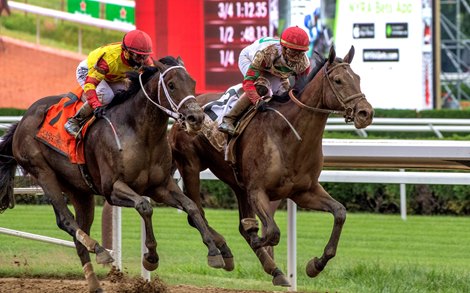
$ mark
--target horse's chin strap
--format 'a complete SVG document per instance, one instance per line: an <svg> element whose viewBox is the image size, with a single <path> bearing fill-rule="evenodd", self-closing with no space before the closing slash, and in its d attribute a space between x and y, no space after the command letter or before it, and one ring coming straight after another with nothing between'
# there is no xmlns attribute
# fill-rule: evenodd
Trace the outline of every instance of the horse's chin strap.
<svg viewBox="0 0 470 293"><path fill-rule="evenodd" d="M158 99L159 103L157 103L150 98L145 89L142 80L142 74L139 74L139 81L143 92L146 98L152 103L167 114L169 116L179 121L181 120L181 115L178 111L185 102L190 99L195 99L195 95L189 95L183 99L177 104L171 97L165 84L163 79L167 72L173 69L181 68L185 70L184 66L172 66L164 71L164 72L160 74L158 85ZM166 108L161 105L160 88L163 88L166 98L170 105L172 110Z"/></svg>

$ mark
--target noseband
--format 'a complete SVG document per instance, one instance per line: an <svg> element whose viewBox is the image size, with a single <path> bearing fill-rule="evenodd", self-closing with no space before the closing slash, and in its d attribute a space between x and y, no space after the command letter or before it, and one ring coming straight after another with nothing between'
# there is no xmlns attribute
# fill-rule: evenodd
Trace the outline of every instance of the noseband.
<svg viewBox="0 0 470 293"><path fill-rule="evenodd" d="M143 92L146 98L155 105L163 111L168 115L176 120L181 120L181 115L179 112L179 110L186 101L190 99L195 99L195 95L189 95L184 98L177 104L174 100L170 95L164 80L165 75L171 70L180 68L186 70L184 66L173 66L168 68L162 73L160 73L158 84L158 103L152 100L146 92L141 78L142 74L139 74L139 81ZM161 103L160 90L162 87L164 92L167 100L170 105L172 110L169 109L162 106Z"/></svg>
<svg viewBox="0 0 470 293"><path fill-rule="evenodd" d="M303 103L295 97L292 90L289 93L290 98L300 107L306 109L316 112L331 114L342 114L346 122L350 122L354 120L354 108L360 100L365 99L365 95L362 93L357 93L350 96L344 98L338 90L334 85L329 76L330 73L335 69L341 66L349 66L349 63L343 62L338 64L327 70L327 66L323 67L324 76L327 80L335 96L338 101L342 106L344 110L340 111L325 109L318 108L309 106ZM358 100L353 107L348 107L346 104L355 99Z"/></svg>

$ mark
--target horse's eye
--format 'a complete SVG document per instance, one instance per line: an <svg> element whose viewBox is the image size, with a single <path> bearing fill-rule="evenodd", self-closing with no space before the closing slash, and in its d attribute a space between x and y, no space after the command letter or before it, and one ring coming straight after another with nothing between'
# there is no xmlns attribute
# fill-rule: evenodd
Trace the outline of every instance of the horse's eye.
<svg viewBox="0 0 470 293"><path fill-rule="evenodd" d="M337 84L341 84L341 80L339 76L335 76L334 78L334 82Z"/></svg>
<svg viewBox="0 0 470 293"><path fill-rule="evenodd" d="M169 82L168 85L168 87L170 90L174 90L175 88L175 86L173 82Z"/></svg>

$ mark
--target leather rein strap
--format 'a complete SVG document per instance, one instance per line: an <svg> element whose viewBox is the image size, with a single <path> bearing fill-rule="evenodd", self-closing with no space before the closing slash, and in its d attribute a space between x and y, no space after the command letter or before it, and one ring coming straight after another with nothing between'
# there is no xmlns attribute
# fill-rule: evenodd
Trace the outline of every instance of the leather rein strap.
<svg viewBox="0 0 470 293"><path fill-rule="evenodd" d="M343 111L332 110L313 107L306 105L296 98L292 90L289 91L289 96L293 102L297 104L301 108L316 112L324 113L329 114L342 114L345 118L347 123L348 122L353 120L353 117L351 115L353 112L353 108L347 107L346 103L359 98L359 100L365 99L365 94L361 93L354 94L348 97L344 98L342 96L334 85L328 75L335 69L341 66L349 66L349 63L344 62L338 64L327 70L326 66L323 67L324 76L327 80L331 88L334 93L336 98L340 103L344 109Z"/></svg>

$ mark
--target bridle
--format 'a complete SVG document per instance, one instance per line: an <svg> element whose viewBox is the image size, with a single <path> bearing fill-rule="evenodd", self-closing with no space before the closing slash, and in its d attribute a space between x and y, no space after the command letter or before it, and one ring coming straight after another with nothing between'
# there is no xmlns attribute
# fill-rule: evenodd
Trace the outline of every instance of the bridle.
<svg viewBox="0 0 470 293"><path fill-rule="evenodd" d="M171 70L180 68L186 70L184 66L174 66L167 68L164 72L160 73L158 84L158 104L150 98L145 89L142 80L142 72L139 76L139 81L143 92L146 98L156 106L163 111L168 115L178 121L182 121L182 114L178 112L181 107L187 100L191 99L195 99L195 95L189 95L184 98L177 104L174 100L169 93L166 85L164 81L165 75ZM167 100L171 107L171 110L161 105L161 99L160 90L162 87L164 92Z"/></svg>
<svg viewBox="0 0 470 293"><path fill-rule="evenodd" d="M323 78L327 77L326 78L337 100L342 106L344 110L340 111L335 110L325 109L314 107L309 106L303 103L294 96L293 90L290 90L289 97L300 107L311 111L329 114L342 114L346 122L354 121L354 108L360 100L365 99L365 95L362 93L358 93L351 95L347 97L343 97L336 87L334 85L329 76L332 71L341 66L351 66L346 61L341 63L337 64L327 70L327 66L324 66L323 69L324 74ZM354 107L348 107L346 104L355 99L358 101L354 104Z"/></svg>

